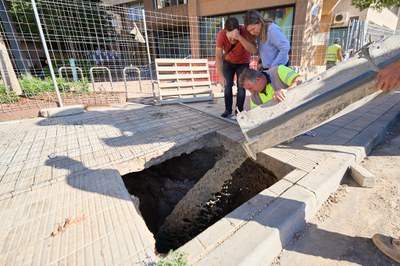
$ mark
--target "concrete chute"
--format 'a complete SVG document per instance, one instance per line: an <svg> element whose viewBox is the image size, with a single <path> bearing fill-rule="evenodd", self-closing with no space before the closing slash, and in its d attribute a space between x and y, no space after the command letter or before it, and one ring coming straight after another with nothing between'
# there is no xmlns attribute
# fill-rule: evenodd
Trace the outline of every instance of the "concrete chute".
<svg viewBox="0 0 400 266"><path fill-rule="evenodd" d="M295 137L323 123L350 105L361 100L365 101L372 99L382 93L375 90L376 76L380 69L400 59L400 36L392 36L383 41L370 44L362 48L360 52L349 59L328 70L287 92L287 99L283 102L270 101L249 111L238 114L237 120L246 138L244 145L247 154L255 160L256 155L263 150Z"/></svg>

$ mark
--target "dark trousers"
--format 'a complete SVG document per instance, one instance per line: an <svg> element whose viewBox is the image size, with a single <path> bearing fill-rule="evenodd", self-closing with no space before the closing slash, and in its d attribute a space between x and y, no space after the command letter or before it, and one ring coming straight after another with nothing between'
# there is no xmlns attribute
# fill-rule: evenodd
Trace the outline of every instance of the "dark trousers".
<svg viewBox="0 0 400 266"><path fill-rule="evenodd" d="M232 112L233 96L232 88L234 76L236 73L237 81L237 94L236 105L241 113L242 110L243 112L243 108L246 95L246 92L244 88L240 86L238 81L241 73L245 70L249 68L249 63L241 64L233 64L224 60L223 61L223 73L226 81L224 91L225 106L225 110Z"/></svg>
<svg viewBox="0 0 400 266"><path fill-rule="evenodd" d="M335 66L336 64L336 62L333 62L327 61L326 66L326 70L327 70Z"/></svg>

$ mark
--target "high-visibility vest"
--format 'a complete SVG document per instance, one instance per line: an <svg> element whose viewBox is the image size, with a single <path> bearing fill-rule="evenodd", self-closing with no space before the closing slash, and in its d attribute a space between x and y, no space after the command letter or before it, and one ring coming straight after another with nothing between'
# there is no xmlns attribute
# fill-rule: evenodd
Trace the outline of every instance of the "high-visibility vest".
<svg viewBox="0 0 400 266"><path fill-rule="evenodd" d="M250 103L251 109L252 109L263 103L270 101L273 97L274 93L274 90L271 83L268 83L264 92L259 93L252 95L250 99Z"/></svg>
<svg viewBox="0 0 400 266"><path fill-rule="evenodd" d="M258 106L271 100L275 92L275 88L281 89L289 87L293 81L299 74L290 68L282 65L272 68L267 71L263 72L267 79L267 83L266 87L264 91L259 93L252 93L250 100L250 105L252 109Z"/></svg>
<svg viewBox="0 0 400 266"><path fill-rule="evenodd" d="M341 47L339 44L333 44L327 48L327 52L326 57L327 62L335 62L339 61L337 54L338 50L342 48Z"/></svg>

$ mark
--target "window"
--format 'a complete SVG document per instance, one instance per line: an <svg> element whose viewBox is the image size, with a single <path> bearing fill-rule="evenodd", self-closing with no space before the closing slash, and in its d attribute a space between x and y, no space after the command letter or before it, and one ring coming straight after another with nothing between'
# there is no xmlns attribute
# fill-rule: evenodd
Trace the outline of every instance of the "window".
<svg viewBox="0 0 400 266"><path fill-rule="evenodd" d="M350 16L349 21L358 20L359 20L359 16L352 16L354 17L351 17Z"/></svg>
<svg viewBox="0 0 400 266"><path fill-rule="evenodd" d="M225 20L229 17L236 17L240 24L244 24L244 18L246 13L245 12L241 13L231 14L224 16L218 16L211 18L204 18L201 22L201 41L202 45L201 49L201 53L203 57L213 57L215 52L215 40L217 36L219 30L223 28L223 24ZM292 34L294 14L294 9L293 5L288 7L274 8L259 10L263 17L273 19L280 28L291 44L292 42Z"/></svg>
<svg viewBox="0 0 400 266"><path fill-rule="evenodd" d="M160 9L166 7L174 6L178 5L187 4L188 2L188 0L157 0L157 9Z"/></svg>
<svg viewBox="0 0 400 266"><path fill-rule="evenodd" d="M143 19L142 16L143 5L130 5L128 8L128 20L133 21L138 21Z"/></svg>

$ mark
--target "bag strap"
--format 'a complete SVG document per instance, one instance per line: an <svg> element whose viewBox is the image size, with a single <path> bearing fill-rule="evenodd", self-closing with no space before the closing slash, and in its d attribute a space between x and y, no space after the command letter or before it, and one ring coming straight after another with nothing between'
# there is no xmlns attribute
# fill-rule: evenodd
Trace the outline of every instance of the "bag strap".
<svg viewBox="0 0 400 266"><path fill-rule="evenodd" d="M225 58L234 48L236 44L237 43L233 44L232 44L230 48L225 52L226 53L222 55L222 58L225 59Z"/></svg>

